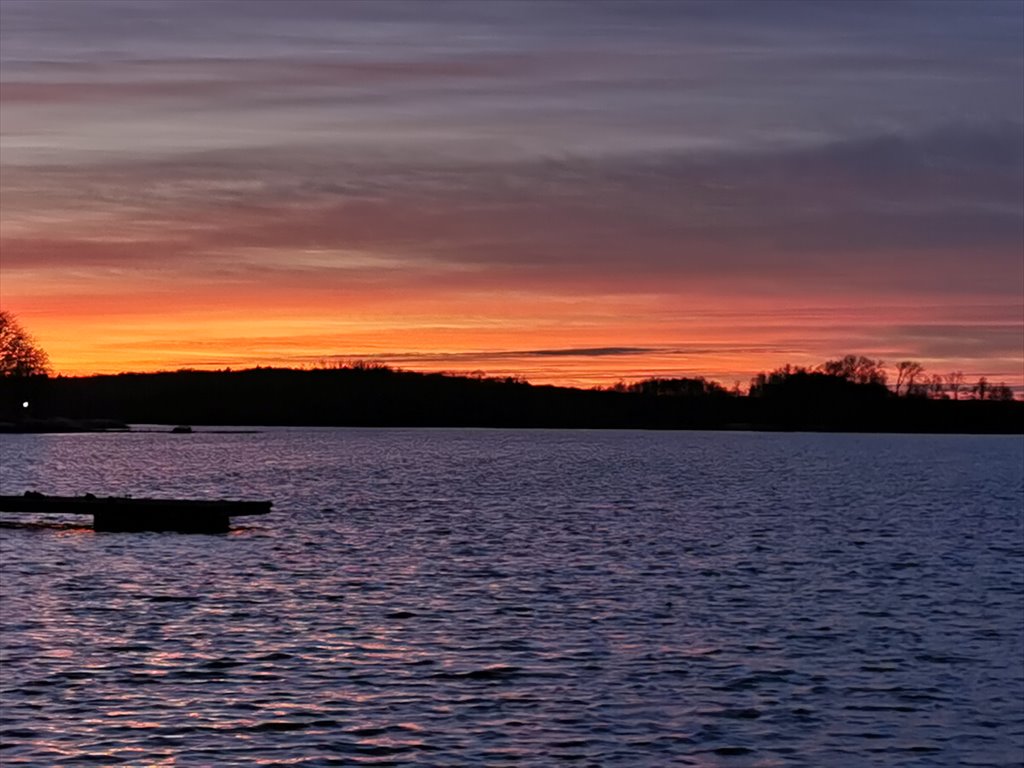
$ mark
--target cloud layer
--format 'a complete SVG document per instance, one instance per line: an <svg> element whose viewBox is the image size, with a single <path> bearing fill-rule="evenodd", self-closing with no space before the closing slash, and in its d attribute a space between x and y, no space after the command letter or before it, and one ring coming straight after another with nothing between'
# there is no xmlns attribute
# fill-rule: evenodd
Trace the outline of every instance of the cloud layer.
<svg viewBox="0 0 1024 768"><path fill-rule="evenodd" d="M759 368L853 351L923 359L933 368L967 368L1021 382L1024 273L1024 8L1015 2L884 3L666 2L359 3L303 2L5 2L0 7L0 298L41 338L59 369L78 371L199 364L293 363L331 357L370 357L435 367L454 362L546 380L603 383L620 376L700 371L726 378L745 378Z"/></svg>

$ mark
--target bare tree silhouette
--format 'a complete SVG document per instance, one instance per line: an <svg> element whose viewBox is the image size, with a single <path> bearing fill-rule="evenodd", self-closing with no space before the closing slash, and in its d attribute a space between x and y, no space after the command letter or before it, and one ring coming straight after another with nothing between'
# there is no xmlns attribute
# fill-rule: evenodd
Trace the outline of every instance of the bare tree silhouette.
<svg viewBox="0 0 1024 768"><path fill-rule="evenodd" d="M971 391L976 400L982 400L989 399L990 395L990 385L986 377L983 376L978 379L977 383L973 386Z"/></svg>
<svg viewBox="0 0 1024 768"><path fill-rule="evenodd" d="M885 384L887 377L882 360L874 360L865 356L847 355L840 359L827 361L818 367L819 371L828 375L840 377L857 384Z"/></svg>
<svg viewBox="0 0 1024 768"><path fill-rule="evenodd" d="M963 390L965 382L965 377L962 371L953 371L946 375L947 390L952 394L952 400L959 400L959 393Z"/></svg>
<svg viewBox="0 0 1024 768"><path fill-rule="evenodd" d="M12 313L0 309L0 377L22 377L46 375L51 371L47 354L36 344L32 338L21 326Z"/></svg>
<svg viewBox="0 0 1024 768"><path fill-rule="evenodd" d="M1011 387L1001 382L1000 384L992 386L989 392L988 399L998 401L1011 401L1015 399L1014 393Z"/></svg>
<svg viewBox="0 0 1024 768"><path fill-rule="evenodd" d="M919 362L906 360L902 361L897 364L897 377L895 385L895 393L899 395L902 388L904 395L908 396L915 393L917 380L924 374L924 368Z"/></svg>

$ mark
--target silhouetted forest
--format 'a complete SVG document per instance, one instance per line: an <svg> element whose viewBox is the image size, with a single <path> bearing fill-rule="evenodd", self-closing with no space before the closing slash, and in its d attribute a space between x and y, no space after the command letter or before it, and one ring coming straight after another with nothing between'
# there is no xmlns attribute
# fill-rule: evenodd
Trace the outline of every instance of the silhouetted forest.
<svg viewBox="0 0 1024 768"><path fill-rule="evenodd" d="M533 385L521 380L400 371L380 365L357 364L345 367L305 370L262 368L237 371L183 371L160 373L133 373L75 378L37 376L0 378L0 421L15 429L45 428L46 420L112 420L135 424L355 426L725 429L928 432L1024 433L1024 402L1006 399L1008 389L993 400L993 387L951 397L900 381L895 391L887 385L879 363L850 356L812 370L788 367L756 377L745 394L701 378L655 378L602 390Z"/></svg>

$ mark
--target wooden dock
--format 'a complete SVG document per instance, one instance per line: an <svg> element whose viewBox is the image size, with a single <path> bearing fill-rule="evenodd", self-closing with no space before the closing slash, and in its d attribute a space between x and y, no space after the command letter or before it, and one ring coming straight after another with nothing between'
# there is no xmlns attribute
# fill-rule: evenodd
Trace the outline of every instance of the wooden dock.
<svg viewBox="0 0 1024 768"><path fill-rule="evenodd" d="M95 531L171 531L191 533L220 533L229 531L231 517L269 514L272 503L267 501L195 500L134 498L128 497L98 497L91 494L72 497L50 496L32 491L19 496L0 495L0 512L14 512L44 514L92 514Z"/></svg>

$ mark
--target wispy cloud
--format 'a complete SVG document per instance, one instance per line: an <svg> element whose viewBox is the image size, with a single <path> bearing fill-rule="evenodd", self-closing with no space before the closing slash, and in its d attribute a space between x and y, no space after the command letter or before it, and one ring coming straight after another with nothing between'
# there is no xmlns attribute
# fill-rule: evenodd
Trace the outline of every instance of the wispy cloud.
<svg viewBox="0 0 1024 768"><path fill-rule="evenodd" d="M350 339L355 352L399 355L412 335L428 355L487 353L494 364L533 363L550 378L558 366L689 365L671 350L712 350L720 373L742 370L774 349L808 357L845 344L951 361L974 359L981 349L1002 367L1017 365L1024 237L1024 7L1017 3L563 2L455 3L238 0L210 3L145 0L5 0L0 5L0 248L4 305L47 318L61 311L91 325L98 348L114 336L122 365L131 365L129 331L114 331L98 312L131 318L139 344L178 316L180 343L220 360L207 342L227 338L256 359L266 326L220 335L226 316L286 319L296 360ZM83 336L54 319L42 328L56 363L79 348ZM824 305L843 308L835 328L826 318L799 327L805 312ZM965 333L938 326L961 311L964 322L988 318ZM727 329L712 318L719 307L729 316ZM321 330L345 320L344 336ZM917 306L910 320L891 308Z"/></svg>
<svg viewBox="0 0 1024 768"><path fill-rule="evenodd" d="M189 272L234 269L261 278L271 272L306 272L401 266L406 272L387 279L434 275L471 286L556 284L577 280L635 292L669 280L760 286L766 279L821 292L853 285L886 292L1016 292L1022 279L1020 252L1024 212L1024 130L1019 123L943 127L922 135L887 135L781 151L682 154L646 153L587 159L570 157L532 163L366 163L328 152L318 163L309 151L205 153L176 163L124 163L114 166L10 171L4 193L6 228L16 232L3 242L8 268L97 264ZM52 190L52 201L65 207L63 222L40 231L32 220L39 189Z"/></svg>

